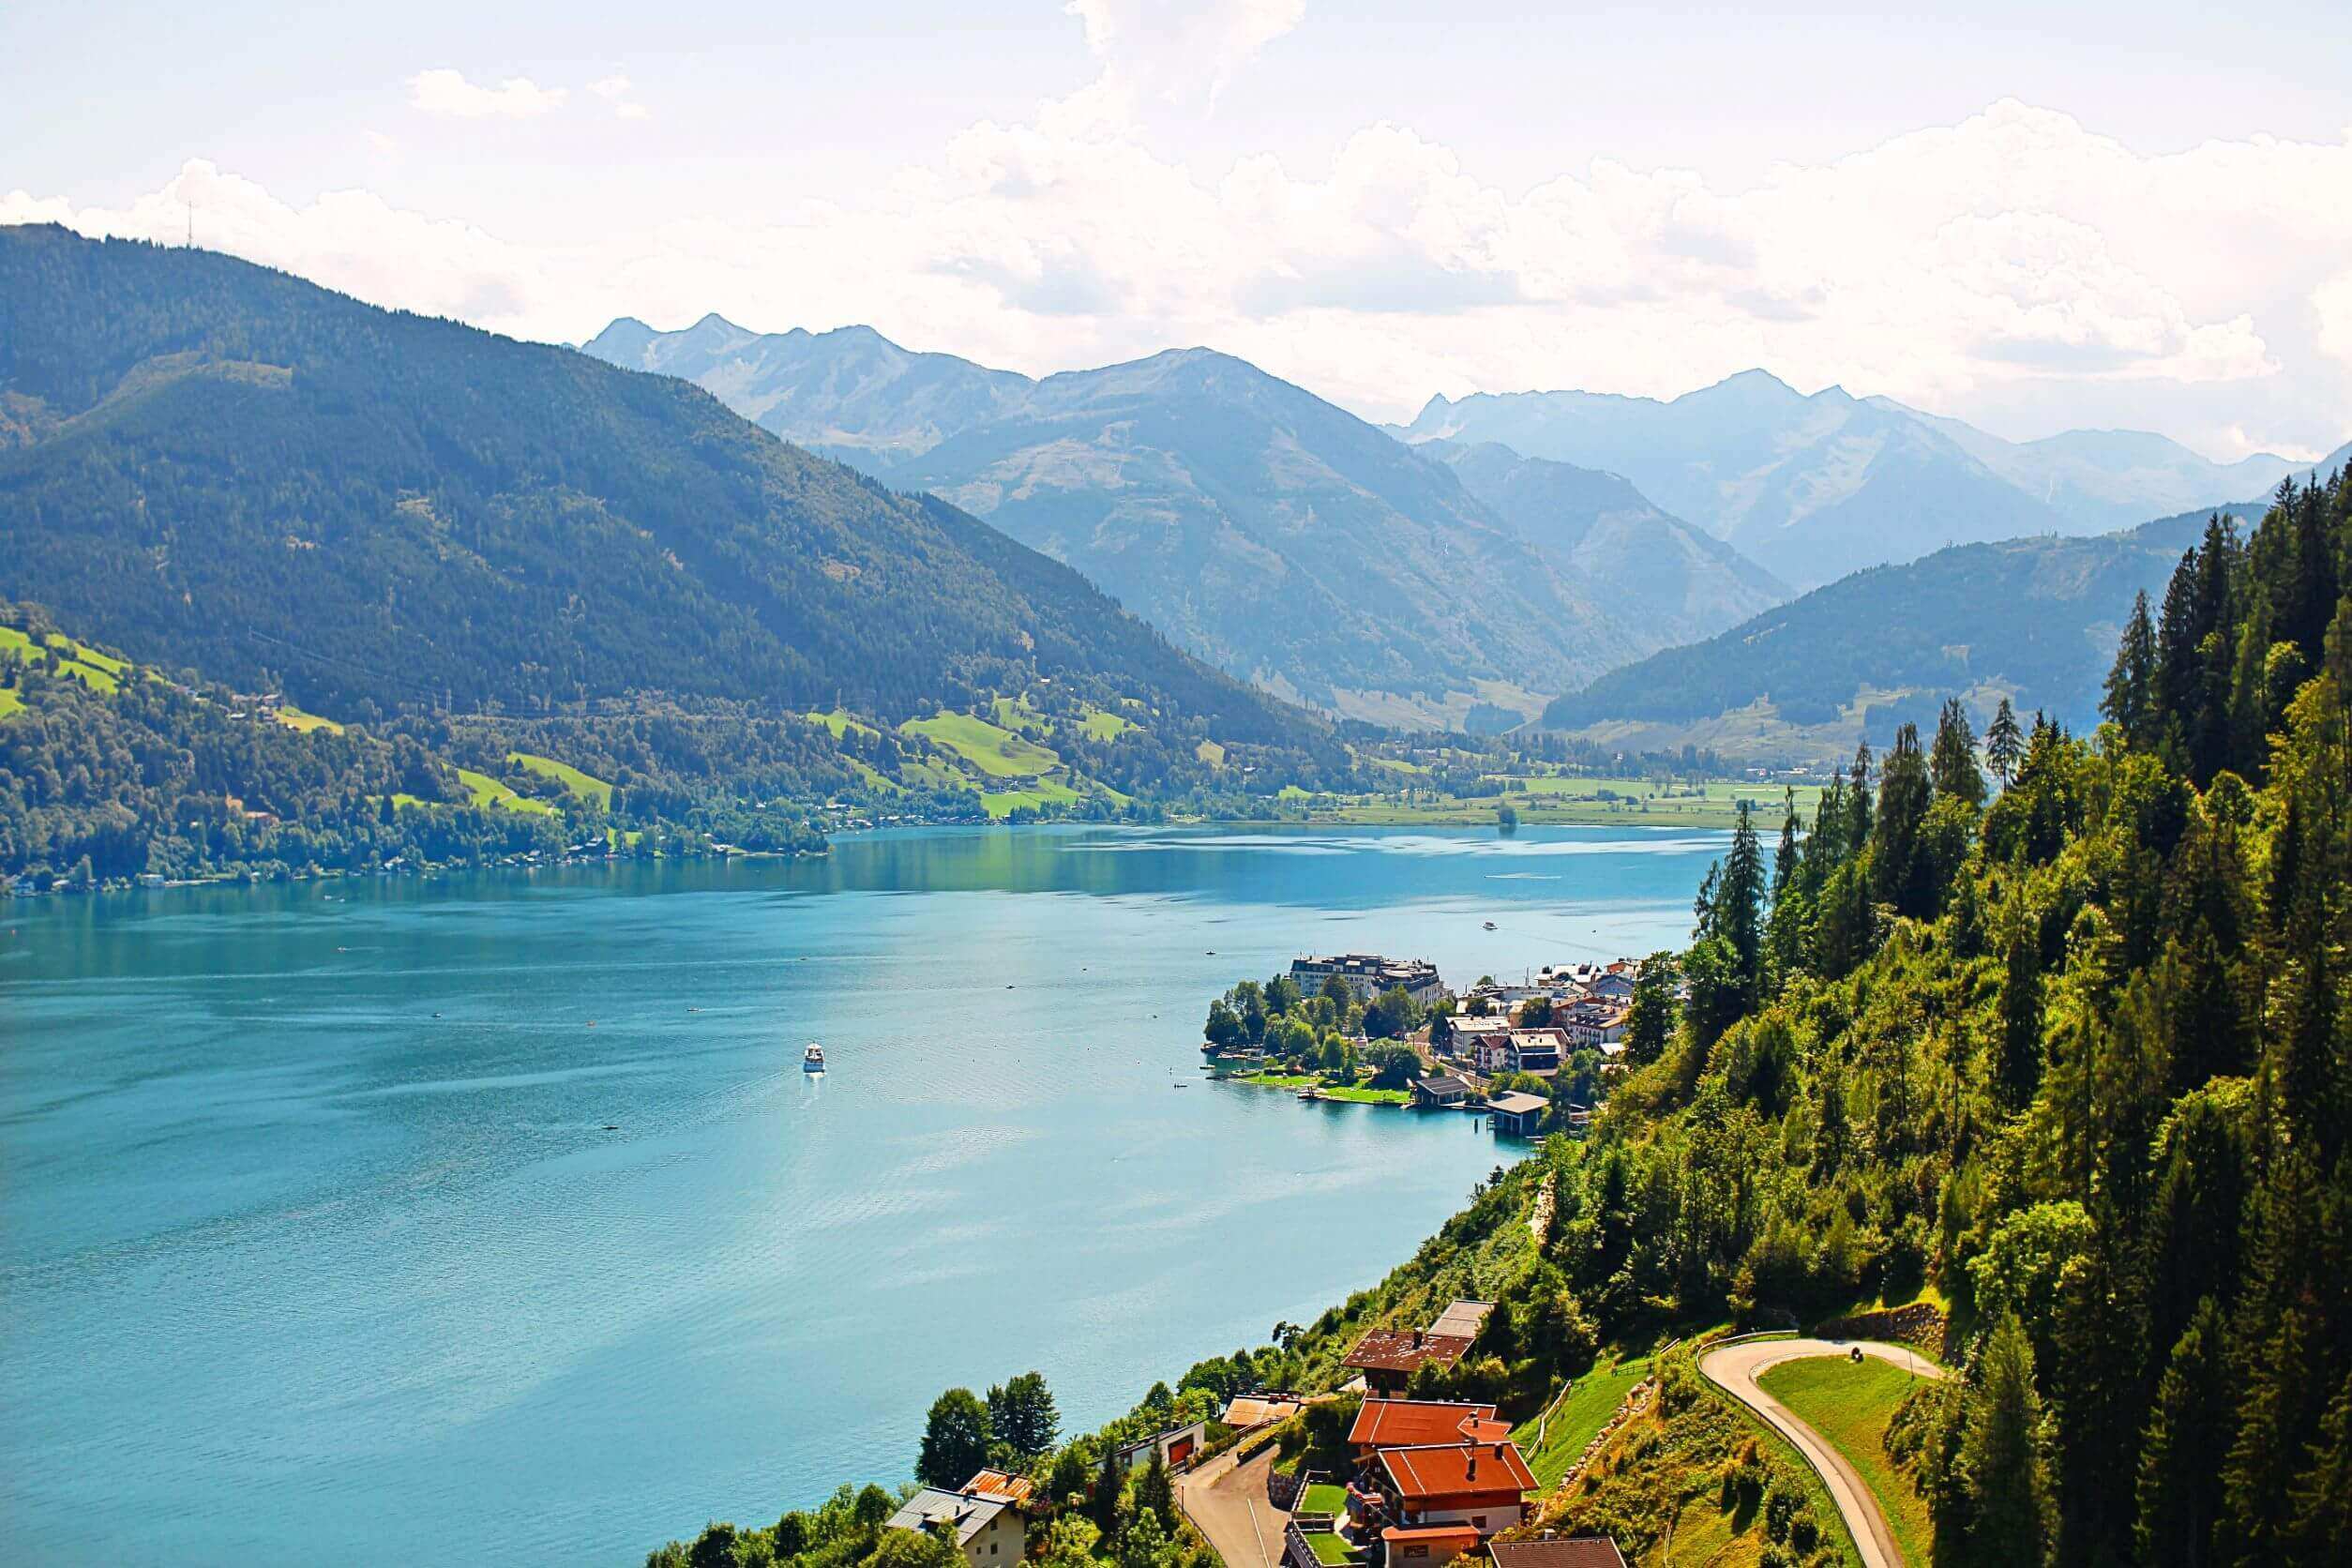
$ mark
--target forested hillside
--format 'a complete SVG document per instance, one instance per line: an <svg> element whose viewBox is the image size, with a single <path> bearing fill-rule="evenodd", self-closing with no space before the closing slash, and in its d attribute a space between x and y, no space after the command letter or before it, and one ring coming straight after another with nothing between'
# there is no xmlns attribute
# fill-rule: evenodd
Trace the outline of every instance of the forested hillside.
<svg viewBox="0 0 2352 1568"><path fill-rule="evenodd" d="M1543 723L1646 747L1691 741L1736 756L1817 760L1845 753L1862 733L1887 734L1902 719L1931 724L1944 696L1962 693L1981 723L2003 697L2077 727L2094 719L2102 677L2135 593L2156 591L2210 514L2202 512L2153 521L2123 534L2085 539L2046 535L1957 547L1907 565L1868 569L1774 608L1705 641L1670 649L1612 672L1549 705ZM2232 515L2259 516L2251 505Z"/></svg>
<svg viewBox="0 0 2352 1568"><path fill-rule="evenodd" d="M2331 1564L2352 1532L2352 489L2344 476L2285 495L2249 541L2218 520L2174 573L2158 614L2126 629L2095 739L2041 721L1988 749L2007 787L1994 794L1955 714L1928 744L1910 726L1772 852L1743 831L1704 890L1695 944L1675 961L1690 988L1678 1018L1656 1010L1629 1034L1645 1063L1612 1099L1591 1143L1567 1154L1548 1262L1512 1301L1515 1323L1560 1294L1612 1335L1646 1320L1817 1318L1861 1301L1944 1300L1961 1378L1917 1392L1897 1428L1905 1470L1930 1505L1938 1563ZM1567 1515L1650 1540L1662 1528L1635 1455L1570 1499Z"/></svg>
<svg viewBox="0 0 2352 1568"><path fill-rule="evenodd" d="M689 384L358 302L225 256L20 227L0 230L0 593L143 664L388 733L400 729L495 762L519 750L578 767L616 766L641 803L662 799L667 819L841 797L914 815L1123 809L1138 794L1228 808L1249 792L1346 779L1353 763L1324 723L1192 660L1066 568L930 496L901 496L755 429ZM1049 743L1021 750L994 720L1008 702Z"/></svg>

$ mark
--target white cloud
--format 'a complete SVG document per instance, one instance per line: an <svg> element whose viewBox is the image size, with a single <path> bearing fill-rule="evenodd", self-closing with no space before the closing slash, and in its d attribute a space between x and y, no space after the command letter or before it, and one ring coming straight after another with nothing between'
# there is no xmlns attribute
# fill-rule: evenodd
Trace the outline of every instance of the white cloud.
<svg viewBox="0 0 2352 1568"><path fill-rule="evenodd" d="M474 83L462 72L448 68L422 71L408 80L411 106L428 113L462 118L531 118L560 109L569 94L563 88L543 88L526 77L509 78L493 88Z"/></svg>
<svg viewBox="0 0 2352 1568"><path fill-rule="evenodd" d="M1080 19L1089 51L1104 64L1104 83L1135 88L1172 102L1188 102L1203 96L1212 107L1233 77L1269 44L1293 31L1304 18L1305 0L1069 0L1064 11Z"/></svg>
<svg viewBox="0 0 2352 1568"><path fill-rule="evenodd" d="M644 104L628 98L633 84L627 77L616 74L590 83L588 90L596 97L613 104L615 117L626 120L646 120L652 116Z"/></svg>
<svg viewBox="0 0 2352 1568"><path fill-rule="evenodd" d="M855 205L774 208L761 219L674 216L593 225L582 239L531 245L346 190L295 205L200 162L127 209L100 209L20 193L0 201L0 220L57 219L90 232L179 236L185 193L198 194L198 238L381 302L451 314L530 337L578 339L622 312L679 324L716 309L754 327L872 323L905 342L1035 371L1102 363L1186 343L1213 343L1376 417L1408 415L1429 393L1572 386L1666 396L1760 364L1807 390L1832 382L2035 433L2070 426L2151 425L2217 454L2256 445L2332 446L2352 421L2352 141L2302 144L2264 138L2143 155L2059 113L2010 102L1823 163L1779 166L1748 188L1716 188L1695 173L1598 160L1515 194L1483 182L1448 148L1398 125L1366 127L1309 170L1259 155L1205 173L1153 151L1123 113L1127 86L1100 81L1014 125L981 122ZM1108 63L1132 58L1131 7L1081 0L1090 39Z"/></svg>

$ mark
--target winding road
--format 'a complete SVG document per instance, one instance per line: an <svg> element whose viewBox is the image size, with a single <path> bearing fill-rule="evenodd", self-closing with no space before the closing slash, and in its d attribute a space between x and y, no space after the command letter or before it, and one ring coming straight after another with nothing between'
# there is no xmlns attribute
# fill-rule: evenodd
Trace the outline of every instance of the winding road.
<svg viewBox="0 0 2352 1568"><path fill-rule="evenodd" d="M1844 1357L1857 1349L1927 1379L1942 1379L1944 1370L1906 1347L1871 1341L1836 1341L1810 1338L1778 1338L1735 1341L1708 1351L1697 1360L1701 1374L1755 1411L1793 1444L1819 1474L1847 1524L1866 1568L1906 1568L1906 1561L1878 1506L1852 1465L1825 1439L1761 1388L1757 1380L1769 1368L1801 1358L1822 1356Z"/></svg>

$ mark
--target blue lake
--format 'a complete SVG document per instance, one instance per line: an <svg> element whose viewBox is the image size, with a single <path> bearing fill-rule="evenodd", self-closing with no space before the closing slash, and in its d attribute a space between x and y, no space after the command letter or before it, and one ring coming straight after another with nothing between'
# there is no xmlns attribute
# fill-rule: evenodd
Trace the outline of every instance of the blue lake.
<svg viewBox="0 0 2352 1568"><path fill-rule="evenodd" d="M1686 939L1692 894L1726 835L1618 829L1238 831L1051 829L925 830L845 839L826 860L195 890L0 906L0 1561L628 1561L713 1515L761 1524L848 1481L906 1477L926 1408L941 1387L1044 1370L1072 1430L1126 1410L1153 1381L1316 1314L1405 1259L1511 1151L1467 1116L1302 1105L1277 1092L1199 1081L1199 1021L1214 993L1315 949L1428 956L1454 984L1562 959L1645 953ZM833 1070L813 1080L799 1066L807 1041L824 1042Z"/></svg>

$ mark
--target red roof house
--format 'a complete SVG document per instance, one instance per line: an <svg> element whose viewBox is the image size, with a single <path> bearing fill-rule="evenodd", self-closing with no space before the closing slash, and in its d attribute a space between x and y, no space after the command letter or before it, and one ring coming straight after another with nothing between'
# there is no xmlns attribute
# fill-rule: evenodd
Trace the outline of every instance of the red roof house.
<svg viewBox="0 0 2352 1568"><path fill-rule="evenodd" d="M1408 1528L1468 1524L1484 1537L1524 1522L1525 1496L1538 1485L1515 1443L1507 1441L1457 1443L1387 1449L1378 1455L1383 1488L1394 1500L1399 1523Z"/></svg>
<svg viewBox="0 0 2352 1568"><path fill-rule="evenodd" d="M1491 1422L1497 1408L1490 1404L1366 1398L1346 1440L1360 1460L1369 1460L1379 1449L1421 1446L1463 1441L1466 1422Z"/></svg>

